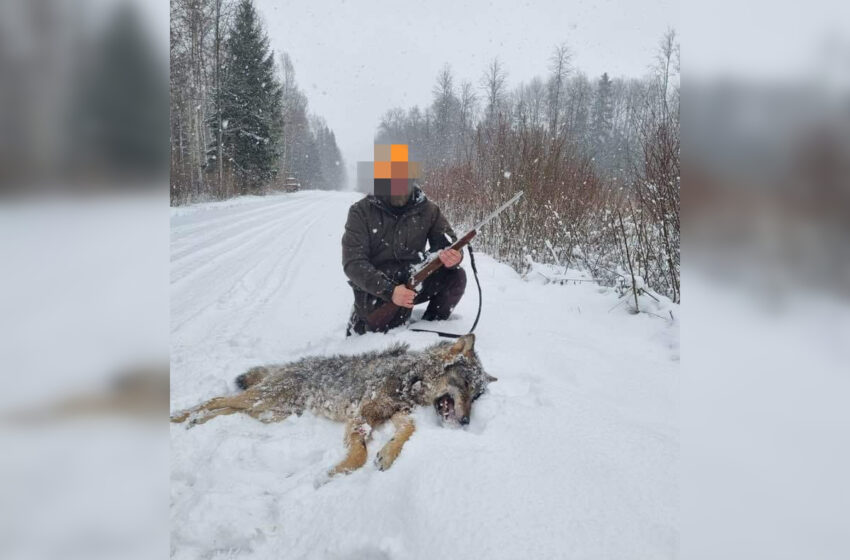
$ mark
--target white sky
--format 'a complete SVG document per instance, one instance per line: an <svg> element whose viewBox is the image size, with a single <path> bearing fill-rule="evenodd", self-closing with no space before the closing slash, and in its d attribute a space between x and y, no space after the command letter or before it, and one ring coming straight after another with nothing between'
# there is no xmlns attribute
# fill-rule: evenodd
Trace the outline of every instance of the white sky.
<svg viewBox="0 0 850 560"><path fill-rule="evenodd" d="M593 78L606 71L613 76L642 76L652 62L659 41L668 26L678 27L679 8L676 0L607 1L603 0L478 1L440 0L404 4L396 1L313 0L298 2L279 0L255 0L276 55L285 50L292 58L298 82L309 98L309 110L323 116L335 133L353 182L355 162L371 160L374 134L382 114L392 106L429 105L436 76L445 61L451 64L457 84L466 79L478 85L482 72L495 55L499 57L507 68L509 86L546 74L549 56L554 46L565 41L574 53L573 65Z"/></svg>

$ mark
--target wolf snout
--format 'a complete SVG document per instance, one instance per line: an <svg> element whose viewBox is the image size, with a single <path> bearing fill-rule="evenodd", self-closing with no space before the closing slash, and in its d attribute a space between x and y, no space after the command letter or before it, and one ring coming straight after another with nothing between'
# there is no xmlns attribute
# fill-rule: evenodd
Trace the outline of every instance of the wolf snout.
<svg viewBox="0 0 850 560"><path fill-rule="evenodd" d="M470 421L469 417L467 414L460 419L460 424L463 425L468 425Z"/></svg>
<svg viewBox="0 0 850 560"><path fill-rule="evenodd" d="M447 420L455 415L454 399L448 394L444 394L435 400L434 406L438 414L443 420Z"/></svg>

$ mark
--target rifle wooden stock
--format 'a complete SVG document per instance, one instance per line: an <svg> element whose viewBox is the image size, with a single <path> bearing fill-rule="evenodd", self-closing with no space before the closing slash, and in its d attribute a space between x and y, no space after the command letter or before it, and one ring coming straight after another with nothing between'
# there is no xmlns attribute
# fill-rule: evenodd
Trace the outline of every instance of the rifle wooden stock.
<svg viewBox="0 0 850 560"><path fill-rule="evenodd" d="M376 309L366 317L366 321L370 329L373 330L388 324L395 316L400 307L390 301L385 303ZM406 284L407 288L413 290L432 274L444 266L438 257L432 260L424 267L414 274ZM475 229L468 232L462 237L448 247L455 250L460 251L470 243L477 233Z"/></svg>

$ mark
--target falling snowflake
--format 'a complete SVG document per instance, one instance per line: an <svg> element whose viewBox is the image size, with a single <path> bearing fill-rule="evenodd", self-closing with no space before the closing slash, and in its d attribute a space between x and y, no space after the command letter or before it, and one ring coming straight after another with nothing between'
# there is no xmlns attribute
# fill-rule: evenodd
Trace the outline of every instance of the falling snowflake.
<svg viewBox="0 0 850 560"><path fill-rule="evenodd" d="M506 179L509 179L511 176L511 172L507 171L506 170L503 174Z"/></svg>

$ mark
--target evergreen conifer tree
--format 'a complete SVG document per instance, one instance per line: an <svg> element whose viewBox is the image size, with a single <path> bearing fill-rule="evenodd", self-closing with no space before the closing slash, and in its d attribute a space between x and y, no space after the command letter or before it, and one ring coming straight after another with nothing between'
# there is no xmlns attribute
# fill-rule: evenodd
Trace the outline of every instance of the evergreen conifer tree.
<svg viewBox="0 0 850 560"><path fill-rule="evenodd" d="M267 37L251 0L241 0L237 8L230 34L225 46L226 61L220 89L216 92L222 113L222 145L226 166L231 167L242 193L260 193L277 174L282 130L282 89L275 72L273 52L270 51ZM218 123L216 119L211 122L213 145L207 152L211 158L217 153Z"/></svg>

